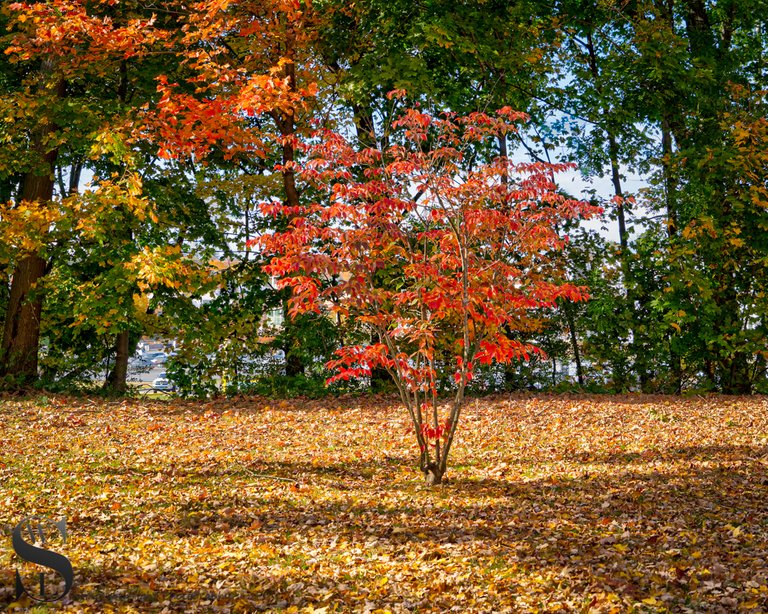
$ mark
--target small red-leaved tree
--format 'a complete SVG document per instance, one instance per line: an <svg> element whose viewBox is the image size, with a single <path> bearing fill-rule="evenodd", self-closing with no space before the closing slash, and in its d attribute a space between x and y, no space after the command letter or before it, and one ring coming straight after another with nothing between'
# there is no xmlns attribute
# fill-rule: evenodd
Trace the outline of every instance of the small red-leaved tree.
<svg viewBox="0 0 768 614"><path fill-rule="evenodd" d="M328 310L370 328L377 343L342 347L329 365L337 374L328 381L369 376L376 366L388 370L410 415L420 450L420 468L431 485L441 482L459 420L466 389L476 364L526 359L541 350L510 337L510 331L531 330L530 311L553 305L557 299L585 300L586 289L560 282L553 256L567 239L558 235L557 228L564 220L596 214L598 209L558 194L551 178L567 164L516 163L501 157L484 164L470 164L468 153L509 132L526 116L504 108L494 116L478 113L463 117L445 115L438 118L412 108L393 126L392 145L385 150L356 150L343 136L326 131L308 150L308 161L300 173L309 192L323 196L299 207L278 203L264 204L264 212L290 219L287 229L261 238L262 247L273 256L266 270L292 291L291 313ZM455 379L455 393L447 404L438 398L438 372L450 369Z"/></svg>

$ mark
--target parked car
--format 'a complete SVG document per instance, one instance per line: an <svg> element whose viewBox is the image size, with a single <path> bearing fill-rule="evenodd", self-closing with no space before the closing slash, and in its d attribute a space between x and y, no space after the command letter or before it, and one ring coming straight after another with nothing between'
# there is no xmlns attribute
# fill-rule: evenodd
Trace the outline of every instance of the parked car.
<svg viewBox="0 0 768 614"><path fill-rule="evenodd" d="M153 390L164 391L175 391L175 386L167 377L167 372L163 371L153 380L152 384Z"/></svg>
<svg viewBox="0 0 768 614"><path fill-rule="evenodd" d="M168 358L167 354L163 352L158 352L151 360L151 365L156 366L161 365L166 363Z"/></svg>
<svg viewBox="0 0 768 614"><path fill-rule="evenodd" d="M165 352L159 351L150 351L148 352L144 352L139 354L139 358L146 361L151 362L155 358L160 355L165 354Z"/></svg>

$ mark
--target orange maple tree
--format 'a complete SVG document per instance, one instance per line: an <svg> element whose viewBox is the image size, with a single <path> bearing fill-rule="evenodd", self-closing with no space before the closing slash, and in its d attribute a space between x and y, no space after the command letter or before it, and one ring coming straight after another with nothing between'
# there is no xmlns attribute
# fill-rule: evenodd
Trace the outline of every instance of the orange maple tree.
<svg viewBox="0 0 768 614"><path fill-rule="evenodd" d="M319 20L310 3L297 0L242 1L222 0L207 0L191 5L185 18L181 36L176 42L176 50L186 70L183 80L173 81L162 75L158 81L159 100L148 114L141 128L143 134L159 145L159 156L166 158L191 157L202 159L216 149L227 159L243 156L262 158L269 157L275 144L281 149L282 173L286 198L295 203L298 198L291 166L294 155L298 116L317 91L317 72L311 51Z"/></svg>
<svg viewBox="0 0 768 614"><path fill-rule="evenodd" d="M474 166L469 155L471 149L512 130L526 115L504 108L492 116L478 112L462 118L448 113L437 118L416 108L408 111L393 126L392 145L383 151L371 148L359 151L339 134L324 131L310 148L301 177L323 196L314 201L296 206L277 201L263 205L264 213L290 218L288 229L261 237L261 245L272 257L266 272L279 277L281 286L292 288L292 313L327 310L369 328L376 342L342 347L328 366L338 371L329 381L370 376L373 367L387 369L411 418L420 452L420 468L431 485L442 481L467 388L477 364L506 363L542 352L538 348L515 339L511 331L536 330L537 320L530 311L553 306L557 299L586 300L586 289L562 282L553 255L568 241L556 229L565 220L597 214L600 209L557 193L552 173L568 168L566 164L516 163L504 156ZM449 370L455 378L453 399L444 404L438 394L439 373Z"/></svg>

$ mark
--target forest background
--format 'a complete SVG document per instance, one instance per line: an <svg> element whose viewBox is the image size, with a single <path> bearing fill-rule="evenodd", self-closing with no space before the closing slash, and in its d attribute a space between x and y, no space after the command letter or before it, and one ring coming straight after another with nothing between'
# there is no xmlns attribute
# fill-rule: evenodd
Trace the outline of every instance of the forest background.
<svg viewBox="0 0 768 614"><path fill-rule="evenodd" d="M585 196L605 211L604 230L572 222L564 229L570 240L557 261L561 279L588 288L592 299L538 310L509 338L544 349L547 358L484 368L471 383L475 391L529 389L666 392L705 390L736 394L766 391L768 244L766 79L767 7L765 0L676 0L366 1L211 0L196 2L55 1L3 3L0 69L0 314L3 324L0 370L3 386L66 389L99 385L117 394L128 390L129 359L142 335L177 340L177 353L167 367L182 394L209 395L225 380L226 392L320 393L329 374L324 366L339 346L367 335L354 322L315 314L286 318L288 297L263 270L267 258L252 240L284 228L285 221L263 214L260 203L275 201L294 206L314 197L313 186L300 180L305 148L317 128L336 130L363 148L387 149L394 121L415 104L435 115L448 110L462 115L509 106L531 117L519 130L477 147L472 164L507 155L536 162L572 161L596 189ZM386 389L386 379L376 372L361 385ZM406 90L407 99L387 97L392 90Z"/></svg>

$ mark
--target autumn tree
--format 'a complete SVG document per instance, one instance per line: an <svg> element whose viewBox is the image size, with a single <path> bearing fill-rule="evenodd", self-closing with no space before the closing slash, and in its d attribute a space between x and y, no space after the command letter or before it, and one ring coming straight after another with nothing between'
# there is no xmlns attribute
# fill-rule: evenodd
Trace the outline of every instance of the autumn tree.
<svg viewBox="0 0 768 614"><path fill-rule="evenodd" d="M241 279L261 284L260 273L251 269L255 259L242 245L248 234L259 227L258 212L247 208L255 197L261 198L266 189L294 206L298 205L299 193L295 178L296 145L301 134L307 132L318 92L317 82L323 71L313 52L319 19L311 4L290 0L275 0L268 2L203 2L193 5L186 18L177 52L188 72L176 78L160 78L158 89L162 97L149 111L143 137L159 147L159 155L175 164L196 170L194 180L204 176L201 192L212 207L218 207L216 200L245 203L246 208L240 208L240 230L229 231L230 242L240 250L234 255L226 248L218 255L232 261L233 266L225 277L234 284L232 273L239 270ZM301 332L288 320L281 336L289 375L301 375L306 367L299 350ZM251 305L266 305L274 299L262 295ZM249 315L251 323L257 328L262 313ZM221 296L229 295L236 300L230 288L222 288ZM240 195L233 192L233 186L242 186ZM229 313L235 320L239 317L236 309ZM287 295L283 291L279 297L284 304ZM202 165L215 167L201 171Z"/></svg>
<svg viewBox="0 0 768 614"><path fill-rule="evenodd" d="M109 132L108 141L114 141L114 104L97 105L94 101L103 98L106 83L126 84L124 67L130 59L142 56L152 44L161 39L150 15L128 14L119 20L112 3L21 2L9 4L12 35L6 39L5 53L18 67L23 81L2 100L7 146L0 158L0 174L4 177L22 176L19 192L2 202L2 237L11 248L6 255L6 262L12 269L10 294L4 320L4 330L0 363L0 373L23 383L37 378L38 350L44 289L42 281L54 264L54 252L63 234L56 235L57 228L66 232L68 216L63 201L77 191L84 160L106 155L98 137Z"/></svg>
<svg viewBox="0 0 768 614"><path fill-rule="evenodd" d="M706 156L694 171L698 180L689 182L680 192L680 201L696 208L680 220L688 220L670 242L671 263L666 274L667 290L659 300L666 308L665 323L674 330L673 339L688 360L704 371L706 387L732 394L745 394L763 388L766 376L765 361L768 351L765 314L768 307L765 290L768 279L766 231L768 227L768 192L766 188L768 129L765 104L765 90L752 92L744 87L734 90L734 104L722 117L721 126L724 141L706 149Z"/></svg>
<svg viewBox="0 0 768 614"><path fill-rule="evenodd" d="M764 71L765 27L763 16L766 2L679 0L675 2L644 2L617 13L631 26L635 78L645 94L640 101L645 120L656 125L661 142L650 159L655 170L647 204L663 213L666 228L669 268L665 267L665 288L653 301L667 330L668 370L673 374L668 390L679 391L689 381L727 393L750 393L754 387L754 374L764 351L759 335L760 281L764 276L762 242L764 218L762 200L746 186L754 186L754 164L760 165L761 122L764 117L760 91L766 88Z"/></svg>
<svg viewBox="0 0 768 614"><path fill-rule="evenodd" d="M373 333L377 342L343 347L330 366L338 371L331 381L369 376L375 366L389 371L412 421L420 451L419 465L429 484L440 483L446 470L448 456L457 429L466 390L477 364L527 359L540 349L510 338L505 330L535 330L539 324L529 311L554 304L557 299L585 300L586 289L561 282L551 254L562 247L567 239L558 235L556 225L564 220L594 214L597 209L558 194L550 177L567 166L535 163L516 164L504 156L481 164L468 164L467 155L473 146L511 131L524 116L505 107L494 116L481 114L433 116L413 108L393 125L393 144L384 150L370 148L359 151L341 135L325 132L311 148L301 177L325 196L295 207L273 201L262 207L269 214L291 217L289 229L264 236L260 244L274 256L266 271L281 278L281 284L292 289L292 314L324 310L358 322ZM438 395L437 382L441 372L452 373L456 386L451 400L444 404ZM364 168L363 178L357 180L352 170ZM376 283L381 277L390 277L391 283Z"/></svg>
<svg viewBox="0 0 768 614"><path fill-rule="evenodd" d="M107 386L124 392L131 334L135 339L146 319L140 311L196 291L189 288L190 256L206 264L212 244L226 244L227 227L217 227L216 240L210 243L209 212L187 213L200 198L175 189L176 196L168 197L169 177L178 185L201 182L201 164L239 168L256 160L262 171L272 168L275 154L285 163L280 175L287 198L294 198L291 168L292 140L301 98L306 97L302 40L308 29L302 26L300 3L200 2L189 6L173 3L148 8L139 3L96 2L32 2L11 4L14 33L6 54L30 74L28 84L3 101L6 116L14 118L10 136L15 147L5 148L1 171L5 180L28 168L45 176L47 192L35 200L23 194L6 199L1 228L9 248L2 253L9 267L15 267L6 322L6 371L13 374L18 354L10 345L26 339L23 369L27 381L36 378L41 317L54 346L45 368L53 375L70 359L101 361L107 339L112 361ZM28 135L42 126L49 131L44 141L48 163L37 161ZM94 177L89 188L81 193L78 182L83 170ZM43 312L44 278L49 279L49 308ZM26 284L25 263L34 261L36 274ZM45 68L53 76L39 86Z"/></svg>
<svg viewBox="0 0 768 614"><path fill-rule="evenodd" d="M736 107L744 111L743 97L736 92L765 90L764 57L766 40L763 1L642 0L630 2L615 0L562 0L533 3L535 15L548 21L562 43L544 50L553 69L549 82L535 92L537 100L551 109L550 136L568 147L569 156L589 179L610 179L610 194L604 199L618 230L617 254L621 267L620 291L604 297L624 323L626 342L622 345L630 370L625 376L627 386L646 391L678 392L686 386L701 386L729 392L749 392L753 385L745 375L761 361L747 340L754 324L719 316L698 326L699 313L744 314L751 312L749 286L728 270L753 270L755 260L748 250L698 250L701 227L714 223L708 234L714 244L726 239L734 222L744 237L754 232L747 217L734 216L732 206L736 185L750 180L722 154L733 143L728 122ZM714 294L709 282L689 283L703 273L719 280ZM627 171L643 177L639 190L631 186ZM600 333L589 326L600 321L582 322L586 332ZM697 258L680 257L687 250L699 251ZM759 105L751 105L753 120L760 117ZM636 203L628 198L635 191Z"/></svg>

